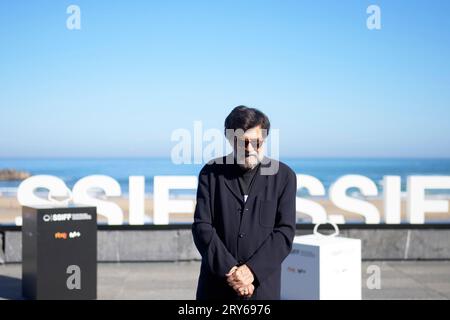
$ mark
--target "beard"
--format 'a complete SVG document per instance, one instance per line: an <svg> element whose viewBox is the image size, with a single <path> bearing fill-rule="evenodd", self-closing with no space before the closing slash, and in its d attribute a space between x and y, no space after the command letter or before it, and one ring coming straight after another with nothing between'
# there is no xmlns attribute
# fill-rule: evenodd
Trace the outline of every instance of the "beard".
<svg viewBox="0 0 450 320"><path fill-rule="evenodd" d="M256 153L247 153L242 157L237 158L236 161L238 165L241 169L248 170L254 169L262 160L262 155L259 154L255 152Z"/></svg>

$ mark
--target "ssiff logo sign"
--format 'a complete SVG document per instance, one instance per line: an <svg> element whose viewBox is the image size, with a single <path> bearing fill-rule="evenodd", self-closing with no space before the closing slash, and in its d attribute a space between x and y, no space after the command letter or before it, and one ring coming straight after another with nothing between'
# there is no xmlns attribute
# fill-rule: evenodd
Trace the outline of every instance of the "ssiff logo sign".
<svg viewBox="0 0 450 320"><path fill-rule="evenodd" d="M389 224L401 224L401 209L402 193L400 176L384 176L381 183L382 191L380 192L375 182L369 178L361 175L346 175L339 178L332 184L327 192L322 182L315 177L304 174L297 174L297 183L298 189L306 189L311 197L323 197L327 195L331 203L342 210L361 216L367 224L379 224L383 222ZM55 204L55 200L42 198L35 194L36 189L44 188L49 190L49 194L55 197L65 197L71 201L97 207L97 213L107 218L108 224L113 225L119 225L124 223L124 212L116 203L95 197L90 193L91 189L101 189L106 197L117 197L122 195L120 184L111 177L100 175L94 175L82 178L74 186L72 190L68 189L64 181L58 177L46 175L37 175L24 180L18 188L17 197L20 204L24 206L31 206ZM449 204L447 199L431 198L426 195L429 190L450 190L450 176L408 176L406 186L406 222L413 224L425 224L427 213L449 212ZM196 176L154 176L154 183L153 224L169 224L169 213L193 213L195 206L195 200L191 199L176 200L170 198L170 190L177 189L196 189L198 181ZM145 178L141 176L129 176L129 225L142 225L145 221L144 203L145 199ZM330 221L337 223L346 223L344 216L337 214L328 214L323 205L313 199L296 196L296 208L298 213L302 213L309 216L314 224ZM372 203L362 197L381 197L383 202L384 220L382 220L380 210ZM70 219L74 220L75 216L58 215L45 217L48 221L64 221ZM359 189L361 197L354 197L348 195L348 191L353 188ZM57 202L62 205L67 202Z"/></svg>

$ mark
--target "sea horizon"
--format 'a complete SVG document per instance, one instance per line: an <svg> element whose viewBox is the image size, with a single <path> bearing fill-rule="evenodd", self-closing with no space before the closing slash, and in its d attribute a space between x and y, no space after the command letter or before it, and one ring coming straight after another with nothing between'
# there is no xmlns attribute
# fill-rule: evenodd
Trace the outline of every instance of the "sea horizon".
<svg viewBox="0 0 450 320"><path fill-rule="evenodd" d="M61 157L57 158L41 157L15 157L8 158L2 157L0 161L0 169L11 169L28 172L32 175L44 174L58 176L71 188L80 179L86 176L96 174L111 176L119 182L123 195L128 195L128 182L129 176L145 176L146 194L151 194L153 190L153 177L159 175L197 175L204 164L174 164L169 157ZM280 158L280 160L288 165L298 174L304 174L311 175L319 179L327 190L333 182L343 175L354 174L366 176L375 182L379 190L382 190L382 177L388 175L396 175L402 178L402 192L406 192L406 178L411 175L450 175L450 158L386 157L287 157ZM0 188L17 188L22 181L0 181ZM439 190L437 194L450 194L450 190ZM431 195L437 192L430 191Z"/></svg>

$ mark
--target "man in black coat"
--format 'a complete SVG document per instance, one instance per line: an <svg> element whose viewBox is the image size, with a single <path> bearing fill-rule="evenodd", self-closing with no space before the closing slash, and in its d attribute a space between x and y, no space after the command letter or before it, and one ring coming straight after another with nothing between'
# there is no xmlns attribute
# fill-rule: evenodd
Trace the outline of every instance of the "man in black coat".
<svg viewBox="0 0 450 320"><path fill-rule="evenodd" d="M225 120L225 129L227 138L233 146L233 153L222 158L218 158L203 167L200 173L197 194L197 201L192 229L194 241L202 257L201 267L197 291L197 299L244 299L275 300L280 298L281 266L282 262L290 252L295 232L296 212L295 207L297 186L295 173L286 165L280 162L263 156L264 148L264 140L267 136L270 128L269 120L260 110L238 105Z"/></svg>

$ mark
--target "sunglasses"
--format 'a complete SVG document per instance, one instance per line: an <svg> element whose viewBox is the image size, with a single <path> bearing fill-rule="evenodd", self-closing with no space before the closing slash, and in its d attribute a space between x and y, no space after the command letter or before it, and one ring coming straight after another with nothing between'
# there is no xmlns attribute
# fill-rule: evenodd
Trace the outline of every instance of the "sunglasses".
<svg viewBox="0 0 450 320"><path fill-rule="evenodd" d="M258 150L261 148L264 142L264 139L247 139L249 138L243 139L238 139L239 138L235 137L235 142L239 142L238 141L244 145L247 150L250 144L251 144L253 148L253 149Z"/></svg>

